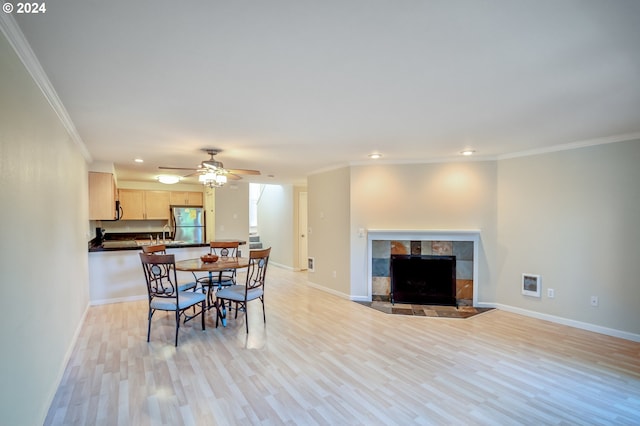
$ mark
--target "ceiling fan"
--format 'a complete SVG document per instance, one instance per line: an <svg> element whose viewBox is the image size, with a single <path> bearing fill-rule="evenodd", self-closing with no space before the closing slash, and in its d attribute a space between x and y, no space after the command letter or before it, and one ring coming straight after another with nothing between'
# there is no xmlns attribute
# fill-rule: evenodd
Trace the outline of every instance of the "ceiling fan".
<svg viewBox="0 0 640 426"><path fill-rule="evenodd" d="M214 156L223 151L219 149L204 148L203 151L210 155L210 158L201 162L200 166L192 168L171 167L163 166L157 167L162 170L182 170L191 171L191 173L186 176L191 176L197 174L203 175L209 173L214 173L217 175L224 175L231 179L238 180L242 178L237 175L260 175L260 171L256 170L242 169L228 169L224 167L223 163L215 159Z"/></svg>

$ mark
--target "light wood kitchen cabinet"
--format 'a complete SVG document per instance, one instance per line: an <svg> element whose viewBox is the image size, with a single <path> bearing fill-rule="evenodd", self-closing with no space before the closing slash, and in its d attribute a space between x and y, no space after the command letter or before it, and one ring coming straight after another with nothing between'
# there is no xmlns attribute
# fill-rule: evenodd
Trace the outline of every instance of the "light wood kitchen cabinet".
<svg viewBox="0 0 640 426"><path fill-rule="evenodd" d="M187 191L171 191L170 202L171 205L188 206L203 206L203 192Z"/></svg>
<svg viewBox="0 0 640 426"><path fill-rule="evenodd" d="M141 220L145 219L144 195L144 191L140 190L125 189L121 189L118 191L120 204L122 211L121 220Z"/></svg>
<svg viewBox="0 0 640 426"><path fill-rule="evenodd" d="M114 176L110 173L94 172L89 172L88 182L89 192L89 220L113 220L115 217L115 207L116 193Z"/></svg>
<svg viewBox="0 0 640 426"><path fill-rule="evenodd" d="M170 191L164 191L138 190L132 189L119 189L119 199L123 212L121 220L165 220L170 218Z"/></svg>
<svg viewBox="0 0 640 426"><path fill-rule="evenodd" d="M145 191L145 219L149 220L164 219L170 219L170 191Z"/></svg>

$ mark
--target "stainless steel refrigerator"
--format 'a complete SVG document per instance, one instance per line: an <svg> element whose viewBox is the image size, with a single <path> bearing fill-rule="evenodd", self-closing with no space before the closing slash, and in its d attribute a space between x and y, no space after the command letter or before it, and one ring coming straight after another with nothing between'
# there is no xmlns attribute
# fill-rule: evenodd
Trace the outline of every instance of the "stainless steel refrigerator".
<svg viewBox="0 0 640 426"><path fill-rule="evenodd" d="M175 206L171 206L171 212L173 227L174 241L184 241L190 243L205 243L205 226L204 209L199 207Z"/></svg>

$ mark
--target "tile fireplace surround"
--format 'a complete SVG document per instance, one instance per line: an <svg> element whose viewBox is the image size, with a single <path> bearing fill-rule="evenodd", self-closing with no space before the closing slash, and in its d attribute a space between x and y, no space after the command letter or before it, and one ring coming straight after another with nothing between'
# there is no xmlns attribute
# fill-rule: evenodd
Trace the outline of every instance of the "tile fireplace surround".
<svg viewBox="0 0 640 426"><path fill-rule="evenodd" d="M390 254L456 255L456 299L459 305L477 306L478 270L478 257L480 230L381 230L369 229L367 233L368 280L369 292L372 301L390 301Z"/></svg>

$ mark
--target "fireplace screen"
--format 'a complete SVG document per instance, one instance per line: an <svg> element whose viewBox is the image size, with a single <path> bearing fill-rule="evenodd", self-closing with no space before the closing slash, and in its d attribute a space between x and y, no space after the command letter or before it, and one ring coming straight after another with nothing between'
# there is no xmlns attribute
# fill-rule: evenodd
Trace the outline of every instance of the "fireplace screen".
<svg viewBox="0 0 640 426"><path fill-rule="evenodd" d="M391 303L428 304L447 305L456 306L456 256L417 255L391 255Z"/></svg>

